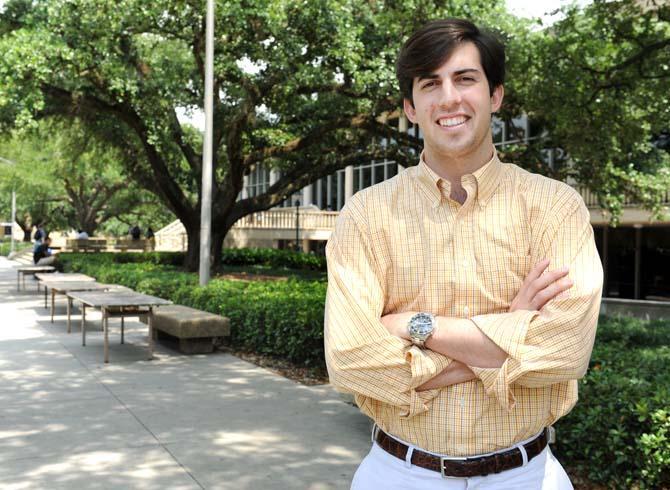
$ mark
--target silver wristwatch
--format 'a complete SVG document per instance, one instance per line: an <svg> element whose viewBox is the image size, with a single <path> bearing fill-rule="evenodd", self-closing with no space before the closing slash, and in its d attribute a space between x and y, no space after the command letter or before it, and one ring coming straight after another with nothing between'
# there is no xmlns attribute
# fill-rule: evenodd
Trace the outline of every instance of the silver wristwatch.
<svg viewBox="0 0 670 490"><path fill-rule="evenodd" d="M423 348L426 342L433 334L437 328L437 321L434 314L421 312L414 315L410 318L408 325L408 330L410 338L413 344Z"/></svg>

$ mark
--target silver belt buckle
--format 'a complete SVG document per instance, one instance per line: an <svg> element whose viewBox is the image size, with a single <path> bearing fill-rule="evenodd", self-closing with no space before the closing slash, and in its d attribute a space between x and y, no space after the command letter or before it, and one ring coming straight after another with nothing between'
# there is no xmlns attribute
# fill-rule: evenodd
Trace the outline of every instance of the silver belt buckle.
<svg viewBox="0 0 670 490"><path fill-rule="evenodd" d="M371 441L373 444L376 443L376 437L379 431L380 430L378 425L375 423L373 426L371 436Z"/></svg>
<svg viewBox="0 0 670 490"><path fill-rule="evenodd" d="M552 445L555 444L556 440L556 431L554 427L553 426L549 426L546 428L547 432L547 443Z"/></svg>
<svg viewBox="0 0 670 490"><path fill-rule="evenodd" d="M469 458L465 457L445 457L441 456L439 457L440 461L440 470L442 478L457 479L461 479L461 477L446 475L445 472L444 462L447 461L465 461Z"/></svg>

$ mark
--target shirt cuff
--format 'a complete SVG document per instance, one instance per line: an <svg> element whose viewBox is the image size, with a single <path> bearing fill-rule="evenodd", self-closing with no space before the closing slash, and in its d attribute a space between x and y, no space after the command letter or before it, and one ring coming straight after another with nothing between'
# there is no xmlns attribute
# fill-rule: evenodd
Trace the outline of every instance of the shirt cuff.
<svg viewBox="0 0 670 490"><path fill-rule="evenodd" d="M411 370L411 378L409 396L410 397L408 411L399 413L402 418L410 418L414 416L428 411L432 400L440 393L440 389L417 391L416 388L434 377L445 369L451 363L451 359L429 350L423 350L416 346L410 346L407 350L405 356Z"/></svg>
<svg viewBox="0 0 670 490"><path fill-rule="evenodd" d="M519 375L524 342L530 322L540 314L536 311L519 310L509 313L481 315L470 318L480 330L499 347L507 353L508 357L500 368L484 368L469 366L475 375L481 380L488 395L496 398L501 407L507 410L513 409L516 401L511 386L514 380L510 373L516 373L515 378Z"/></svg>
<svg viewBox="0 0 670 490"><path fill-rule="evenodd" d="M515 407L516 401L511 385L509 373L514 369L514 365L518 365L518 361L512 358L508 358L500 368L484 368L469 366L472 371L481 381L488 396L495 398L498 403L504 410L509 411Z"/></svg>

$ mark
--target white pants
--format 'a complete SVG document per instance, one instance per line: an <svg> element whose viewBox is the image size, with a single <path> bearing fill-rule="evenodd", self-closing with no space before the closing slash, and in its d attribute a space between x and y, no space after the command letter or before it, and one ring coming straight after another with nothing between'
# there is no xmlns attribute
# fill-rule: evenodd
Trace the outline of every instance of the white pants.
<svg viewBox="0 0 670 490"><path fill-rule="evenodd" d="M549 446L523 466L496 474L467 478L443 478L440 473L412 465L391 455L374 443L372 448L355 473L350 490L474 490L572 490L573 486L563 468L553 455Z"/></svg>

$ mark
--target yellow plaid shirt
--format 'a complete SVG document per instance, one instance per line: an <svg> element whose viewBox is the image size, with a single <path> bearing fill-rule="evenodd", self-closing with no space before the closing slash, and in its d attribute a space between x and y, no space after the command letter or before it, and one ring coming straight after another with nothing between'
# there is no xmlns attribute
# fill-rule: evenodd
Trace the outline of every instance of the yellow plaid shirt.
<svg viewBox="0 0 670 490"><path fill-rule="evenodd" d="M481 169L461 179L468 196L463 206L450 199L450 183L440 178L422 161L386 181L355 194L342 211L327 247L329 277L325 319L326 358L331 383L340 390L354 393L359 408L387 432L429 451L456 456L474 455L505 448L532 436L570 411L577 399L577 380L586 372L594 340L600 303L603 274L587 210L579 194L568 185L526 171L514 165L501 163L495 154ZM389 333L379 320L383 315L407 311L422 311L448 317L468 318L509 355L501 369L472 368L478 379L444 388L418 392L416 388L446 368L452 360L440 354L421 349ZM550 269L568 265L574 286L538 311L507 311L528 272L543 258L550 258Z"/></svg>

